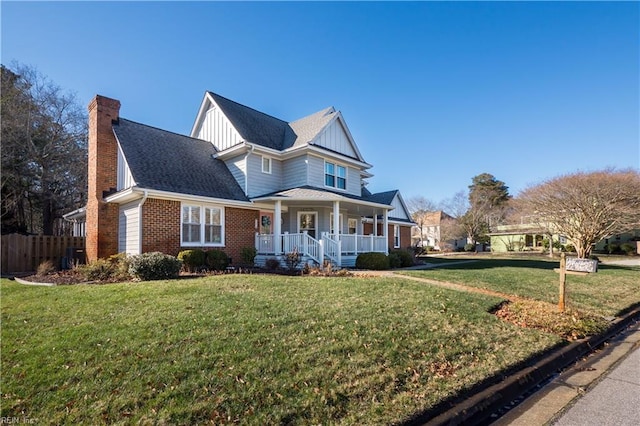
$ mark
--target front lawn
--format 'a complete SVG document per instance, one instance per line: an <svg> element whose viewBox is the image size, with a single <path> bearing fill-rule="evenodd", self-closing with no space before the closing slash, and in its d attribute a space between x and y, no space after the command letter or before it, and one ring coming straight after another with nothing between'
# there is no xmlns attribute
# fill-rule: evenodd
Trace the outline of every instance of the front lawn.
<svg viewBox="0 0 640 426"><path fill-rule="evenodd" d="M484 258L479 256L466 258L476 260L475 262L444 265L432 270L401 272L404 274L441 281L458 283L473 287L483 288L507 294L558 304L559 275L552 270L559 267L559 260L544 259L540 257L527 259ZM629 307L640 302L640 267L627 267L608 265L599 265L598 272L584 276L568 275L566 287L568 306L583 311L605 316L614 316Z"/></svg>
<svg viewBox="0 0 640 426"><path fill-rule="evenodd" d="M47 287L24 286L2 279L2 416L36 419L38 424L152 423L165 424L227 423L260 424L390 424L429 408L491 376L561 342L558 336L512 325L487 312L502 299L439 288L398 278L340 278L225 275L194 279L141 283Z"/></svg>

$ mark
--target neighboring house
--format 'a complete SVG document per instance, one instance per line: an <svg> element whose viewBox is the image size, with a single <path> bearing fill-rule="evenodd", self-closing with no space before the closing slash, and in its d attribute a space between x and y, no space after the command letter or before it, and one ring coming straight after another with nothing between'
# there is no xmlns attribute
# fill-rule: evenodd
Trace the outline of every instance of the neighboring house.
<svg viewBox="0 0 640 426"><path fill-rule="evenodd" d="M530 223L522 223L524 224L501 225L496 227L496 231L489 234L491 241L491 251L499 253L515 251L544 251L544 245L543 241L549 237L544 229L538 225ZM597 253L606 251L606 245L611 243L619 246L625 243L629 243L635 246L636 242L640 240L640 230L633 230L628 232L611 236L596 243L594 249ZM553 234L553 241L564 245L572 243L563 235Z"/></svg>
<svg viewBox="0 0 640 426"><path fill-rule="evenodd" d="M187 248L222 249L237 263L244 247L256 246L258 265L271 257L282 259L284 254L297 250L306 262L331 261L334 265L353 266L358 253L373 251L387 253L391 247L409 247L411 221L398 191L372 194L364 187L372 175L340 112L331 107L293 122L286 122L210 92L206 92L189 137L121 118L119 114L120 102L97 95L89 105L89 191L86 214L87 257L91 260L122 252L133 254L154 251L175 254Z"/></svg>
<svg viewBox="0 0 640 426"><path fill-rule="evenodd" d="M464 248L467 241L466 237L450 238L453 236L448 236L446 240L442 242L441 237L443 233L443 227L447 226L447 222L450 223L456 219L441 210L439 211L429 212L423 215L422 220L422 228L418 225L414 225L411 230L411 238L413 246L431 247L436 250L455 250Z"/></svg>

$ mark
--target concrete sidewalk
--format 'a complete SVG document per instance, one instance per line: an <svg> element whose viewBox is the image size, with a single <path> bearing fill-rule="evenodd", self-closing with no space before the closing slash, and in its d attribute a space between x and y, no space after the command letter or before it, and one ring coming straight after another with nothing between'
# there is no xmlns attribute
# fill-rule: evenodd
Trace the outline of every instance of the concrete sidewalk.
<svg viewBox="0 0 640 426"><path fill-rule="evenodd" d="M494 423L496 425L548 425L552 424L561 426L608 425L640 425L640 324L636 323L625 333L612 340L603 348L562 373L550 383Z"/></svg>
<svg viewBox="0 0 640 426"><path fill-rule="evenodd" d="M604 378L600 381L564 413L554 424L560 426L614 425L619 426L627 425L632 426L640 424L640 350L637 348L606 374Z"/></svg>

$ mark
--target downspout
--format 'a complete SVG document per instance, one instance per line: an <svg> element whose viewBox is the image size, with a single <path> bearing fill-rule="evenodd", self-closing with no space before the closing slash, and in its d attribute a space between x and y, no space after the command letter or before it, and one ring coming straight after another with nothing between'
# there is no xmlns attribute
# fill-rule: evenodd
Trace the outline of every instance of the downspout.
<svg viewBox="0 0 640 426"><path fill-rule="evenodd" d="M143 195L143 197L140 202L138 206L139 212L139 254L142 254L143 229L143 212L142 208L148 197L148 192L145 188Z"/></svg>

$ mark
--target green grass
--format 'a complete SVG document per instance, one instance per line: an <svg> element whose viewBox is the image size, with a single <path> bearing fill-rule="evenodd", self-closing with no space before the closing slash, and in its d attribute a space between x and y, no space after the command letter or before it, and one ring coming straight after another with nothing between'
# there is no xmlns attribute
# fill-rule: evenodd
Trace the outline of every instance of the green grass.
<svg viewBox="0 0 640 426"><path fill-rule="evenodd" d="M36 419L38 424L190 424L239 422L246 424L390 424L433 406L485 379L561 342L558 336L515 326L487 313L500 299L484 295L456 292L396 278L312 278L247 275L225 275L197 279L156 282L48 287L23 286L6 280L1 281L2 300L2 416Z"/></svg>
<svg viewBox="0 0 640 426"><path fill-rule="evenodd" d="M475 257L476 262L443 266L431 270L403 272L408 275L463 284L469 286L487 289L504 293L553 303L557 303L559 290L559 275L552 270L559 267L559 262L541 258L519 259L489 258ZM567 275L566 294L568 306L587 312L605 316L614 316L630 306L640 302L640 267L625 267L609 265L599 265L598 272L585 276Z"/></svg>

